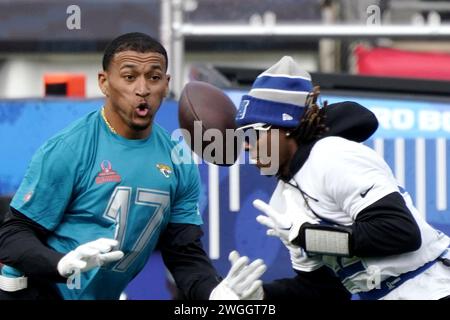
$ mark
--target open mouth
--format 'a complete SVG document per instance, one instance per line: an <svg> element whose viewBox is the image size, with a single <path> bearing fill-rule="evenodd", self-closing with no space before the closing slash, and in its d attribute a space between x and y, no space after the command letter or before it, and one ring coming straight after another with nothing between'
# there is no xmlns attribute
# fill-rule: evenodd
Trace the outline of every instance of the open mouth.
<svg viewBox="0 0 450 320"><path fill-rule="evenodd" d="M149 105L146 103L140 103L136 108L136 112L139 116L144 117L148 115L150 111Z"/></svg>

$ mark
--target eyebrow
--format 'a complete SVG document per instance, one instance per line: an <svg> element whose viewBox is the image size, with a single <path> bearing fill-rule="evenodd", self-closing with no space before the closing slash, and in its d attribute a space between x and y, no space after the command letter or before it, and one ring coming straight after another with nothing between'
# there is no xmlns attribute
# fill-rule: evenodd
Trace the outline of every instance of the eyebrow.
<svg viewBox="0 0 450 320"><path fill-rule="evenodd" d="M138 66L134 64L126 64L122 66L121 65L120 70L127 68L134 69ZM150 66L151 68L149 69L154 70L163 70L161 66L156 64L154 64Z"/></svg>

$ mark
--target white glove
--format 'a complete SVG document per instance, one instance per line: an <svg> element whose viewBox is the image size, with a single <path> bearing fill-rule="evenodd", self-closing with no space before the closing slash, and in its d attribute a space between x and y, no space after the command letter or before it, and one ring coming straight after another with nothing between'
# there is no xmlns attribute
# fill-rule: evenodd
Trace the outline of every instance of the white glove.
<svg viewBox="0 0 450 320"><path fill-rule="evenodd" d="M285 189L283 193L286 205L286 209L285 213L280 213L268 204L259 199L254 200L253 203L254 207L266 214L257 216L256 220L261 224L269 228L267 231L267 235L272 236L276 236L285 241L290 242L298 236L301 226L305 223L317 223L316 221L303 212L303 210L296 203L294 198L296 195L289 189Z"/></svg>
<svg viewBox="0 0 450 320"><path fill-rule="evenodd" d="M118 245L118 241L113 239L101 238L96 240L79 246L74 250L68 253L58 262L57 269L60 275L64 277L67 277L74 273L75 270L79 270L80 272L84 272L111 262L119 260L124 256L123 252L118 250L112 251L114 247Z"/></svg>
<svg viewBox="0 0 450 320"><path fill-rule="evenodd" d="M262 281L258 278L264 273L266 269L265 265L261 259L258 259L253 262L261 263L261 267L264 267L264 269L259 269L260 271L250 275L246 280L249 281L253 280L254 281L250 288L249 288L247 292L242 293L241 300L263 300L264 296L264 290L263 292ZM233 266L240 258L240 254L236 251L232 251L229 256L229 259ZM238 291L238 289L235 290Z"/></svg>
<svg viewBox="0 0 450 320"><path fill-rule="evenodd" d="M311 217L300 207L295 202L294 198L296 195L289 189L283 190L283 196L285 200L286 208L285 213L280 213L268 204L257 198L253 203L254 207L266 214L266 216L262 215L257 216L256 220L261 224L268 227L267 235L271 236L275 236L279 238L289 251L292 267L297 270L308 271L316 269L322 265L321 258L319 257L312 258L307 256L302 248L289 242L293 240L297 237L301 227L306 222L314 224L318 221Z"/></svg>
<svg viewBox="0 0 450 320"><path fill-rule="evenodd" d="M229 260L231 263L231 268L227 275L211 293L209 299L212 300L251 300L255 299L262 300L263 296L262 281L259 279L266 270L266 266L262 260L258 259L249 264L248 265L249 260L247 256L240 257L238 251L232 251L229 256Z"/></svg>

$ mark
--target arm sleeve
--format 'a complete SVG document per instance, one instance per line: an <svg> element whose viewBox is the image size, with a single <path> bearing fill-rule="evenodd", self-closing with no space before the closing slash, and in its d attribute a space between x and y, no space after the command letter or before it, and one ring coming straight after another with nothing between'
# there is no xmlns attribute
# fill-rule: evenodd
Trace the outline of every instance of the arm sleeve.
<svg viewBox="0 0 450 320"><path fill-rule="evenodd" d="M218 275L209 258L203 249L202 245L200 240L203 234L200 226L191 224L169 223L166 229L161 236L159 241L159 245L164 263L173 276L178 288L186 299L199 300L208 300L211 292L220 282L223 279Z"/></svg>
<svg viewBox="0 0 450 320"><path fill-rule="evenodd" d="M43 243L49 234L49 231L25 216L13 208L9 211L6 215L5 220L0 227L0 261L23 272L26 276L53 281L62 282L67 280L59 275L57 271L57 264L64 255L47 247Z"/></svg>
<svg viewBox="0 0 450 320"><path fill-rule="evenodd" d="M349 227L344 228L350 231L350 251L352 255L360 257L376 257L400 254L416 250L421 246L421 233L416 221L407 207L403 198L399 193L395 192L384 197L363 210L358 214L355 222ZM320 225L306 223L301 226L298 238L293 240L294 244L304 247L306 246L306 238L305 233L306 229L320 229ZM332 226L327 224L328 230L338 230L341 226Z"/></svg>
<svg viewBox="0 0 450 320"><path fill-rule="evenodd" d="M368 207L364 209L358 214L355 222L352 226L352 246L354 255L361 257L371 257L382 256L405 253L416 250L421 246L421 235L420 230L417 224L400 193L395 192L384 197Z"/></svg>
<svg viewBox="0 0 450 320"><path fill-rule="evenodd" d="M329 268L325 266L311 272L296 271L296 277L288 279L280 279L263 285L265 300L279 300L308 299L341 300L350 300L351 295L345 288L340 281Z"/></svg>

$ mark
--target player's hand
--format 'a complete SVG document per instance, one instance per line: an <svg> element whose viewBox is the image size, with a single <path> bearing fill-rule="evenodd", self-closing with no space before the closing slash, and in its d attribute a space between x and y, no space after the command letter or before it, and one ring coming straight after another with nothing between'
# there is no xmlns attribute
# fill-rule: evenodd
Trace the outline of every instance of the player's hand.
<svg viewBox="0 0 450 320"><path fill-rule="evenodd" d="M289 251L291 261L293 269L303 271L308 271L313 270L322 265L321 258L319 257L308 257L305 252L304 249L291 243L288 239L297 237L299 231L302 224L306 222L311 223L317 223L317 220L315 220L305 212L298 205L294 203L294 198L296 195L292 193L292 191L288 189L283 192L283 196L286 204L286 209L282 214L268 204L258 199L253 202L253 205L259 210L267 215L259 215L256 219L257 221L268 228L267 235L271 236L275 236L279 238Z"/></svg>
<svg viewBox="0 0 450 320"><path fill-rule="evenodd" d="M259 223L267 227L267 235L279 237L284 242L290 242L298 236L301 226L305 223L317 223L316 221L303 212L295 202L294 198L296 195L289 189L283 190L283 195L286 205L286 209L284 213L279 212L270 205L259 199L253 200L253 206L264 213L266 215L259 215L256 219Z"/></svg>
<svg viewBox="0 0 450 320"><path fill-rule="evenodd" d="M210 300L262 300L264 295L262 285L262 281L259 279L266 270L266 266L262 260L258 259L249 264L249 259L245 256L241 257L237 251L232 251L229 256L229 260L231 263L231 268L227 275L218 286L214 288L210 295Z"/></svg>
<svg viewBox="0 0 450 320"><path fill-rule="evenodd" d="M118 240L103 238L101 238L96 240L79 246L74 250L68 253L58 262L57 269L60 275L64 277L67 277L74 273L75 270L79 270L80 272L84 272L111 262L119 260L124 256L123 251L115 250L112 249L118 245Z"/></svg>

